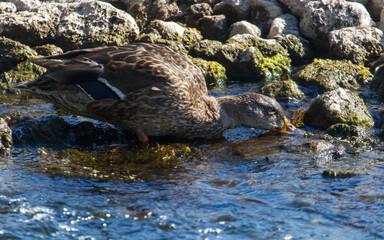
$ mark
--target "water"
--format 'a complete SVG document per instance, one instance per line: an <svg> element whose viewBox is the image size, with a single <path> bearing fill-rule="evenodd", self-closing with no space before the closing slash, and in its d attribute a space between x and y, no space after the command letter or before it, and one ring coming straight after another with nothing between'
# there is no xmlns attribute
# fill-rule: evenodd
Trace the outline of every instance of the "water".
<svg viewBox="0 0 384 240"><path fill-rule="evenodd" d="M178 169L164 173L153 172L151 179L129 182L114 180L104 181L83 177L79 178L50 174L40 171L43 167L36 156L37 152L18 149L14 150L12 156L3 157L0 167L0 239L379 239L384 238L384 152L378 150L352 154L345 153L335 161L329 154L320 154L312 152L302 152L290 153L290 150L304 146L310 141L318 141L300 136L271 136L265 135L246 140L232 141L223 140L215 143L198 146L206 158L180 161ZM344 178L329 178L322 176L323 170L336 165L342 165L346 168L356 170L358 174Z"/></svg>
<svg viewBox="0 0 384 240"><path fill-rule="evenodd" d="M73 174L87 168L79 165L71 165L58 171L52 171L51 165L68 165L65 159L44 157L50 153L47 149L16 146L10 156L1 157L0 168L0 239L194 239L384 239L384 147L382 143L373 147L354 148L343 142L327 139L315 134L271 135L264 132L247 128L239 128L226 131L224 139L207 140L189 144L200 151L200 157L183 158L166 170L151 168L135 171L133 180L122 181L109 178L102 180L95 178L91 168L86 174ZM33 116L39 117L54 112L53 107L42 102L29 107L22 103L15 106L11 100L2 104L0 111L6 113L15 109L22 117L33 111ZM325 171L336 172L337 176L324 174ZM237 87L225 91L237 91ZM120 166L107 166L112 169Z"/></svg>

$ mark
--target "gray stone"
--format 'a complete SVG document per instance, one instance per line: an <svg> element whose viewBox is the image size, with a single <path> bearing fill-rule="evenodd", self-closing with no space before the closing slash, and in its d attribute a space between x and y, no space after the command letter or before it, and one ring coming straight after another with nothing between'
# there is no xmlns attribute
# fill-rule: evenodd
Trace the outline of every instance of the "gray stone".
<svg viewBox="0 0 384 240"><path fill-rule="evenodd" d="M254 35L259 37L261 34L261 30L255 25L248 22L244 20L244 21L237 22L231 25L230 29L229 30L229 35L228 37L230 38L235 35L240 34L249 34Z"/></svg>
<svg viewBox="0 0 384 240"><path fill-rule="evenodd" d="M274 19L271 25L267 38L274 38L278 39L285 36L286 35L290 34L298 36L300 35L299 23L295 16L294 16L290 14L284 14Z"/></svg>
<svg viewBox="0 0 384 240"><path fill-rule="evenodd" d="M211 16L206 16L202 18L199 19L198 24L198 28L201 32L205 39L206 38L211 40L215 40L224 41L226 38L228 29L228 25L227 20L225 15L213 15Z"/></svg>

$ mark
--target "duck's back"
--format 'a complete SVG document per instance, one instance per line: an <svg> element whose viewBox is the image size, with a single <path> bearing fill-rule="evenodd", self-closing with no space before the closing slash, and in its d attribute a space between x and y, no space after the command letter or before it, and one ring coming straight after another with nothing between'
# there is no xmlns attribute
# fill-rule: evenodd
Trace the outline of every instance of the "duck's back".
<svg viewBox="0 0 384 240"><path fill-rule="evenodd" d="M212 108L218 108L208 95L204 78L201 72L186 55L163 45L136 43L125 46L96 48L71 51L64 54L35 59L31 61L47 68L47 72L36 80L17 86L18 87L44 95L55 104L64 109L75 114L111 122L135 132L137 128L149 135L166 135L170 131L179 131L180 126L189 121L195 122L204 121L215 116L210 116Z"/></svg>

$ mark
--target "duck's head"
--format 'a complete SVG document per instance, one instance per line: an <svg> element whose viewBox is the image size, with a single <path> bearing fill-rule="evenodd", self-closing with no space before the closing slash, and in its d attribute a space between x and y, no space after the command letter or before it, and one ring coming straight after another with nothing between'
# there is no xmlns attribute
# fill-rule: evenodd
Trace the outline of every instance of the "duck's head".
<svg viewBox="0 0 384 240"><path fill-rule="evenodd" d="M296 128L289 122L281 105L275 100L267 96L255 93L245 93L247 94L235 95L237 96L224 97L219 101L228 118L230 118L232 124L239 124L255 128L279 132L284 133L288 133Z"/></svg>

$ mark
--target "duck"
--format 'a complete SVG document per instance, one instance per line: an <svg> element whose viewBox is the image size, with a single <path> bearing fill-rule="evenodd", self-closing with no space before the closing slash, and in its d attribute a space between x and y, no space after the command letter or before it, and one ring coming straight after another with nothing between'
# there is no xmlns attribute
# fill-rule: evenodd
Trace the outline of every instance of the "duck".
<svg viewBox="0 0 384 240"><path fill-rule="evenodd" d="M172 136L186 139L203 138L221 135L226 129L241 125L249 127L283 133L287 133L294 128L287 118L281 105L274 99L264 95L252 92L228 96L214 97L209 95L204 77L200 69L183 53L161 44L141 43L131 43L124 46L111 46L73 50L62 54L30 59L28 60L43 67L48 70L36 79L14 85L14 88L38 94L58 107L70 113L110 123L137 135L139 142L143 144L148 144L150 136Z"/></svg>

